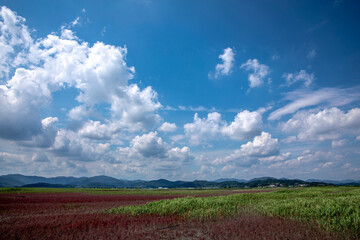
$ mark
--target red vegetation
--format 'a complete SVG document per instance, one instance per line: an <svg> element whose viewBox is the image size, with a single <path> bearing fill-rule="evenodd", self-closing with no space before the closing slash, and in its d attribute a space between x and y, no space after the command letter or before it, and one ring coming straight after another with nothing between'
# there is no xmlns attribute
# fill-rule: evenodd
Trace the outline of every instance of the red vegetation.
<svg viewBox="0 0 360 240"><path fill-rule="evenodd" d="M144 204L148 202L164 199L171 199L179 196L155 196L151 195L147 196L143 195L95 195L76 193L31 193L27 194L0 194L0 216L13 217L23 217L33 215L38 215L42 214L51 215L75 213L87 213L102 212L103 210L119 206Z"/></svg>
<svg viewBox="0 0 360 240"><path fill-rule="evenodd" d="M298 222L260 216L239 216L235 218L223 219L215 221L189 221L177 216L144 216L134 217L122 215L105 214L102 210L117 206L141 204L151 201L168 198L172 198L176 196L144 196L138 195L134 196L118 195L93 195L69 193L46 194L0 194L0 239L334 239L336 236L330 236L317 229L309 227Z"/></svg>

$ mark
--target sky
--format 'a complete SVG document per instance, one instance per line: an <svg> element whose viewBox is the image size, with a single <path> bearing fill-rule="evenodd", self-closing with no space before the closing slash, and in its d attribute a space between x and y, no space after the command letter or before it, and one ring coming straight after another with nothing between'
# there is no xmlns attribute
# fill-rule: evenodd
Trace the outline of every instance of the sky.
<svg viewBox="0 0 360 240"><path fill-rule="evenodd" d="M18 174L48 176L85 176L106 175L122 179L155 179L184 180L230 178L247 179L266 176L305 179L360 180L360 14L360 2L351 0L305 1L281 0L267 1L173 0L129 0L100 2L96 1L52 1L0 0L0 174Z"/></svg>

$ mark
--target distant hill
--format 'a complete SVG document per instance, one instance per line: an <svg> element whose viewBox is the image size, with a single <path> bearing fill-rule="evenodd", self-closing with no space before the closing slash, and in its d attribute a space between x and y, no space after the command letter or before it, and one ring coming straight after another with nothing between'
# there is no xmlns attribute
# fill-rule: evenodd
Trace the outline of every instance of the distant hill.
<svg viewBox="0 0 360 240"><path fill-rule="evenodd" d="M77 177L66 177L62 176L50 178L35 176L27 176L19 174L7 174L9 175L4 175L0 176L0 186L7 187L13 187L26 185L31 184L40 183L57 184L61 184L66 185L71 183L75 181L78 181L83 179L87 179L87 177L75 178Z"/></svg>
<svg viewBox="0 0 360 240"><path fill-rule="evenodd" d="M223 182L227 182L231 181L238 182L246 182L248 181L244 179L228 178L219 178L221 179L217 179L212 182L216 182L219 183Z"/></svg>
<svg viewBox="0 0 360 240"><path fill-rule="evenodd" d="M74 181L68 183L68 184L77 186L86 187L100 187L104 186L111 188L123 188L127 187L126 182L127 181L117 179L112 177L110 177L103 175L99 175L101 176L97 176L86 178L78 179Z"/></svg>
<svg viewBox="0 0 360 240"><path fill-rule="evenodd" d="M337 185L360 185L360 180L353 180L335 181L311 179L305 181L297 179L278 178L268 177L254 178L248 181L243 179L223 178L212 181L201 180L189 181L170 181L165 179L161 179L149 181L137 180L132 181L123 179L119 179L103 175L91 177L66 177L62 176L49 178L36 176L27 176L19 174L0 175L0 187L41 187L66 188L70 187L91 188L237 188L260 187L296 186L314 186Z"/></svg>
<svg viewBox="0 0 360 240"><path fill-rule="evenodd" d="M259 178L254 178L250 180L249 181L249 182L254 181L259 181L271 179L275 179L277 178L269 177L261 177Z"/></svg>
<svg viewBox="0 0 360 240"><path fill-rule="evenodd" d="M322 182L330 184L339 185L351 185L360 186L360 180L348 179L340 181L328 180L309 179L305 181L310 182Z"/></svg>

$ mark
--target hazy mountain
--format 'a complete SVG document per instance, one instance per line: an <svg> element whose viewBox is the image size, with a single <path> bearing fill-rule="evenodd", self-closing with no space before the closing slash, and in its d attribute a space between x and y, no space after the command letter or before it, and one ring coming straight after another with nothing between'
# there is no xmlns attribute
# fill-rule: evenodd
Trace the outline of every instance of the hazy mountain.
<svg viewBox="0 0 360 240"><path fill-rule="evenodd" d="M304 181L296 179L290 179L282 178L278 179L271 177L267 177L255 178L248 181L241 179L224 178L213 181L200 180L190 181L170 181L165 179L161 179L149 181L137 180L131 181L122 179L118 179L103 175L91 177L83 177L79 178L73 177L65 177L63 176L50 178L35 176L26 176L18 174L11 174L0 176L0 187L71 187L94 188L176 188L226 188L230 187L235 188L272 186L297 186L302 185L313 186L333 184L350 185L360 185L360 181L352 180L336 181L311 179L307 181Z"/></svg>
<svg viewBox="0 0 360 240"><path fill-rule="evenodd" d="M75 177L66 177L62 176L50 178L35 176L27 176L19 174L10 174L6 175L0 176L0 186L9 187L19 186L38 183L60 184L65 184L63 185L69 184L72 182L77 181L82 179L86 179L86 177L77 178Z"/></svg>
<svg viewBox="0 0 360 240"><path fill-rule="evenodd" d="M217 179L212 182L216 182L219 183L224 182L234 181L237 182L247 182L249 181L244 179L228 178L219 178L221 179Z"/></svg>
<svg viewBox="0 0 360 240"><path fill-rule="evenodd" d="M99 175L101 176L96 176L87 178L79 179L75 181L73 181L67 184L84 187L95 187L100 186L98 187L104 186L112 188L122 188L127 187L126 182L126 180L121 180L111 177L110 177L103 175Z"/></svg>
<svg viewBox="0 0 360 240"><path fill-rule="evenodd" d="M275 179L277 178L269 177L261 177L259 178L254 178L250 180L249 181L249 182L253 181L266 180L271 179Z"/></svg>
<svg viewBox="0 0 360 240"><path fill-rule="evenodd" d="M331 180L323 180L313 179L309 179L305 181L308 182L322 182L330 184L339 185L360 185L360 180L348 179L339 181Z"/></svg>

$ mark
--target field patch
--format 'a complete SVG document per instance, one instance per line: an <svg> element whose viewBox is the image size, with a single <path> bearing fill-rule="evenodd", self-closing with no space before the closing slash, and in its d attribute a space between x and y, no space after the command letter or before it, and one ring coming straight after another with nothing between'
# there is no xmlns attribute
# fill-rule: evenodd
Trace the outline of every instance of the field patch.
<svg viewBox="0 0 360 240"><path fill-rule="evenodd" d="M167 239L332 239L344 239L335 231L326 231L326 227L322 229L315 224L311 226L305 221L300 221L296 217L287 215L281 216L275 212L269 212L267 216L260 211L270 211L259 207L271 206L272 201L276 205L277 201L294 200L300 196L304 198L308 197L315 198L319 191L326 195L328 194L336 196L341 193L344 197L355 194L355 188L314 188L296 190L262 189L238 190L166 190L162 191L156 190L82 189L70 189L64 190L42 189L30 189L31 193L27 193L20 189L11 189L5 193L0 194L0 239ZM106 213L105 209L113 209L113 214ZM259 211L249 211L255 206ZM163 193L155 195L156 191Z"/></svg>
<svg viewBox="0 0 360 240"><path fill-rule="evenodd" d="M157 201L138 206L128 206L110 209L107 213L128 214L133 216L142 215L180 215L190 219L213 219L226 218L242 214L258 214L289 219L296 220L310 224L314 223L325 230L329 233L338 233L344 238L360 238L360 188L356 187L326 187L322 188L285 189L273 192L239 194L228 196L222 196L203 198L198 198L190 197L178 199Z"/></svg>

